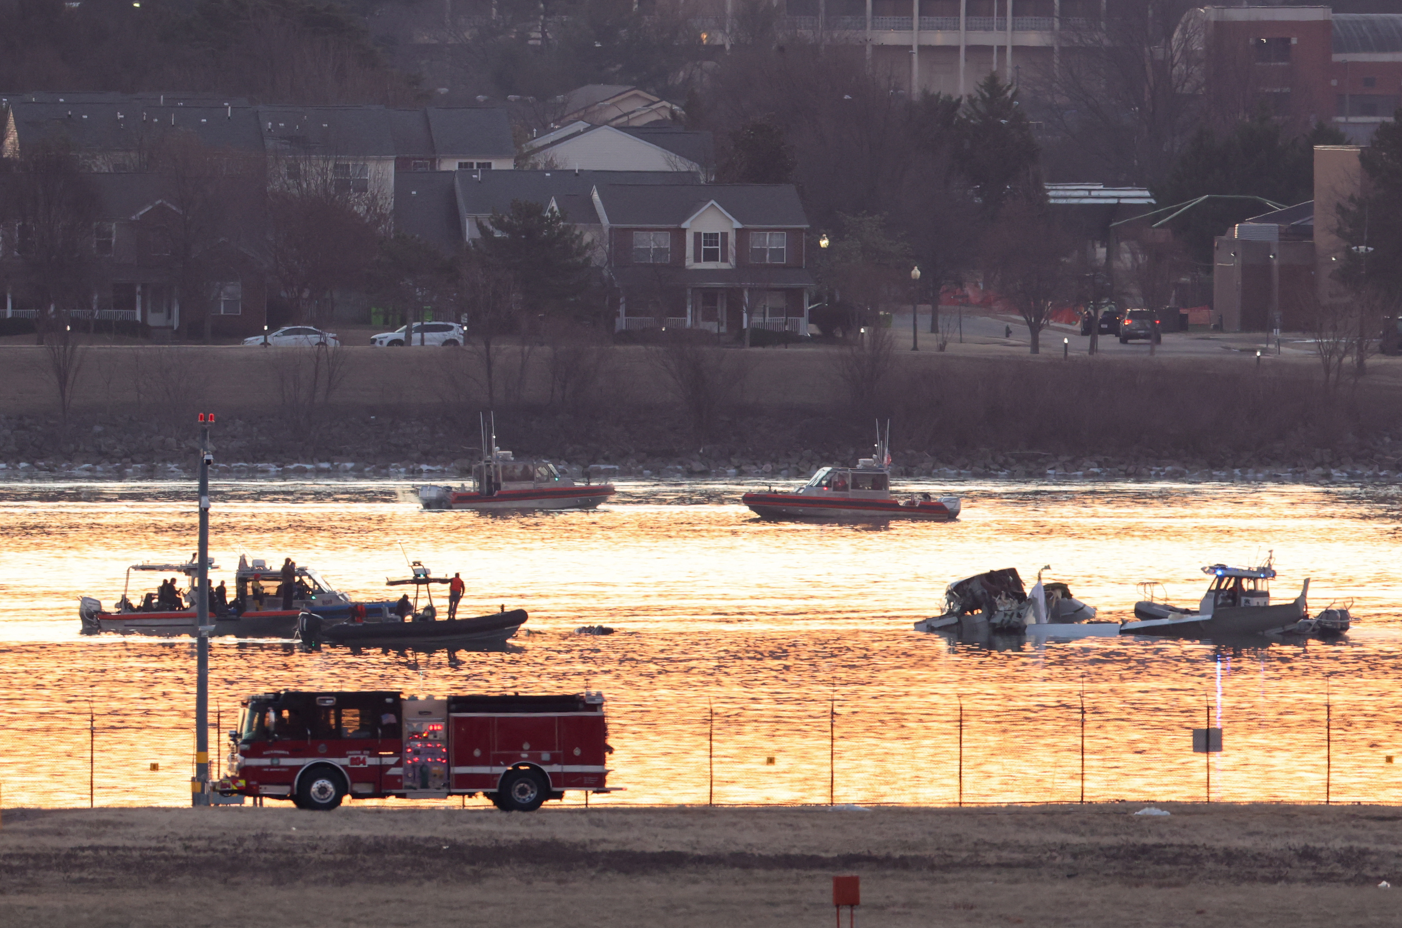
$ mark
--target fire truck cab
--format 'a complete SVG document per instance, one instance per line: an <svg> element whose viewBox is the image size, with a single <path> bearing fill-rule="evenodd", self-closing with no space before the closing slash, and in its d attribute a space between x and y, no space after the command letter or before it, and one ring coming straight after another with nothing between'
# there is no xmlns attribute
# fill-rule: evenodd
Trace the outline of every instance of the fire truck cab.
<svg viewBox="0 0 1402 928"><path fill-rule="evenodd" d="M342 692L282 691L251 696L243 702L239 730L228 733L232 744L225 778L217 787L220 793L286 799L303 809L328 810L338 807L344 798L435 798L482 793L503 811L534 811L547 799L560 799L568 789L606 794L608 744L603 694L590 692L572 695L471 695L415 698L388 691Z"/></svg>

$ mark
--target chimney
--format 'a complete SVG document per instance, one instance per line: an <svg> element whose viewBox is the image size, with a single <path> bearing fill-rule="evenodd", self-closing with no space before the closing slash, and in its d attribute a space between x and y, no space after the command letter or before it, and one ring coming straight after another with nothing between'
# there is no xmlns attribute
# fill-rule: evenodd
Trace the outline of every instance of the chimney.
<svg viewBox="0 0 1402 928"><path fill-rule="evenodd" d="M232 113L232 108L230 104L226 104L227 112L227 118L231 119Z"/></svg>

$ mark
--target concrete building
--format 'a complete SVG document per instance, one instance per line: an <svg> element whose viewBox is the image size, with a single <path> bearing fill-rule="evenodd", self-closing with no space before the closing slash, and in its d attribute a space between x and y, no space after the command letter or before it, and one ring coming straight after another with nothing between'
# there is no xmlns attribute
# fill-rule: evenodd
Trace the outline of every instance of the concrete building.
<svg viewBox="0 0 1402 928"><path fill-rule="evenodd" d="M1256 216L1237 225L1214 241L1214 323L1231 332L1301 331L1308 324L1307 315L1315 305L1344 302L1352 298L1333 276L1347 246L1337 234L1339 205L1366 189L1358 146L1316 146L1314 154L1315 200Z"/></svg>

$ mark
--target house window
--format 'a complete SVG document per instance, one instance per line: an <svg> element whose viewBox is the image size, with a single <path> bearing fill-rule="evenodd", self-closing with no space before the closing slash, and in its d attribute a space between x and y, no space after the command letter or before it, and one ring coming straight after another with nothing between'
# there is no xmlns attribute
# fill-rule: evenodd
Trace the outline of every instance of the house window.
<svg viewBox="0 0 1402 928"><path fill-rule="evenodd" d="M472 170L474 166L474 162L470 161L459 161L457 164L457 170Z"/></svg>
<svg viewBox="0 0 1402 928"><path fill-rule="evenodd" d="M216 284L216 304L214 308L214 314L221 315L241 315L242 291L241 281L235 281Z"/></svg>
<svg viewBox="0 0 1402 928"><path fill-rule="evenodd" d="M1364 77L1362 81L1363 87L1368 88L1374 88L1376 85L1376 77Z"/></svg>
<svg viewBox="0 0 1402 928"><path fill-rule="evenodd" d="M1275 37L1271 38L1258 38L1253 40L1256 62L1264 64L1289 63L1291 59L1291 51L1292 39L1288 37Z"/></svg>
<svg viewBox="0 0 1402 928"><path fill-rule="evenodd" d="M94 252L97 256L108 257L112 256L114 252L115 224L111 222L99 222L94 224Z"/></svg>
<svg viewBox="0 0 1402 928"><path fill-rule="evenodd" d="M634 231L633 236L633 263L638 264L669 264L671 260L671 234L667 232L644 232Z"/></svg>
<svg viewBox="0 0 1402 928"><path fill-rule="evenodd" d="M700 262L722 262L721 247L721 232L704 232L701 234L702 240Z"/></svg>
<svg viewBox="0 0 1402 928"><path fill-rule="evenodd" d="M431 163L427 160L417 159L411 161L411 172L426 172L431 170Z"/></svg>
<svg viewBox="0 0 1402 928"><path fill-rule="evenodd" d="M294 182L302 180L301 164L293 162L286 165L284 170L286 179Z"/></svg>
<svg viewBox="0 0 1402 928"><path fill-rule="evenodd" d="M786 251L786 232L751 232L750 237L750 261L754 264L783 264L787 262Z"/></svg>
<svg viewBox="0 0 1402 928"><path fill-rule="evenodd" d="M155 229L150 236L150 253L154 256L167 256L171 254L172 248L172 239L169 231L164 229Z"/></svg>
<svg viewBox="0 0 1402 928"><path fill-rule="evenodd" d="M491 170L493 166L491 161L479 161L474 163L477 170Z"/></svg>
<svg viewBox="0 0 1402 928"><path fill-rule="evenodd" d="M333 189L338 193L368 193L368 163L355 163L339 162L333 164Z"/></svg>

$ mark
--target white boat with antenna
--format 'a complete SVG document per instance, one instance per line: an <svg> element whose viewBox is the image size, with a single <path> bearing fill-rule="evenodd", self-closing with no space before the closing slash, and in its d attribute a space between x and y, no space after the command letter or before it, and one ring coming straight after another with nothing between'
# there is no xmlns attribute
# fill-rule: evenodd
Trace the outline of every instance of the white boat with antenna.
<svg viewBox="0 0 1402 928"><path fill-rule="evenodd" d="M473 487L463 486L424 485L417 488L418 497L424 509L446 510L510 511L593 509L617 492L612 484L577 483L557 470L550 461L533 459L517 460L511 451L497 448L493 416L489 427L485 416L482 420L481 460L472 469Z"/></svg>
<svg viewBox="0 0 1402 928"><path fill-rule="evenodd" d="M930 521L953 521L961 512L961 499L953 495L933 497L928 493L914 494L904 501L892 496L890 483L889 421L883 436L879 422L874 457L860 459L856 467L822 467L801 487L793 491L768 490L744 493L742 503L765 520L815 520L885 522L896 518Z"/></svg>

